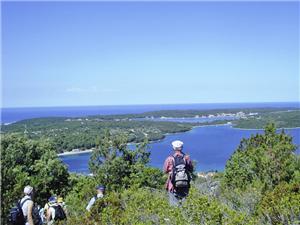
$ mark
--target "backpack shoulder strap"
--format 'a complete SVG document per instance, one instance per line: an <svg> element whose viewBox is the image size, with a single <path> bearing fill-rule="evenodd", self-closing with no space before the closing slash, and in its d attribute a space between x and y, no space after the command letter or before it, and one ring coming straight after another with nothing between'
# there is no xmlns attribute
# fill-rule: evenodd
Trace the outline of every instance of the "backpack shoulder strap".
<svg viewBox="0 0 300 225"><path fill-rule="evenodd" d="M172 155L173 161L172 159L173 166L177 166L175 165L176 163L176 157L179 156L174 154ZM184 161L185 165L186 165L185 155L182 151L182 155L178 157L182 157Z"/></svg>
<svg viewBox="0 0 300 225"><path fill-rule="evenodd" d="M172 157L172 163L174 169L176 165L176 157L178 157L174 154L170 157Z"/></svg>
<svg viewBox="0 0 300 225"><path fill-rule="evenodd" d="M21 209L22 208L26 201L30 200L32 199L26 198L22 203L22 199L19 201L20 205Z"/></svg>

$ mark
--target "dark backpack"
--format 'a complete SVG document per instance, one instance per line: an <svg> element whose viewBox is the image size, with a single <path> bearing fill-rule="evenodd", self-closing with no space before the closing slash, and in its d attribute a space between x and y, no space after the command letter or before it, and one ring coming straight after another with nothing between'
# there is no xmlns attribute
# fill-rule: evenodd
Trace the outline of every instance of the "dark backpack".
<svg viewBox="0 0 300 225"><path fill-rule="evenodd" d="M62 207L60 206L62 205L57 205L53 206L50 206L54 208L55 212L55 216L54 220L56 221L58 220L62 220L66 219L66 215Z"/></svg>
<svg viewBox="0 0 300 225"><path fill-rule="evenodd" d="M171 181L176 190L176 188L189 188L190 182L190 175L188 170L187 169L186 161L185 159L185 155L175 155L177 156L173 156L173 162L172 177Z"/></svg>
<svg viewBox="0 0 300 225"><path fill-rule="evenodd" d="M31 200L29 199L25 199L21 204L21 200L18 201L16 205L17 206L12 207L10 211L9 218L9 224L16 225L25 225L26 221L26 220L23 213L22 208L22 207L27 200Z"/></svg>

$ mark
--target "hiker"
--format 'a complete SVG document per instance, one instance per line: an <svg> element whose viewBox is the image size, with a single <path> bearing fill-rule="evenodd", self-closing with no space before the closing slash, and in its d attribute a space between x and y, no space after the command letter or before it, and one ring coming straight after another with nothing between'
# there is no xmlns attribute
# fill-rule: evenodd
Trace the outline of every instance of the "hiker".
<svg viewBox="0 0 300 225"><path fill-rule="evenodd" d="M97 199L102 198L104 197L105 187L106 186L100 185L96 187L97 194L93 197L91 199L88 204L86 208L86 210L90 211L92 206L95 202Z"/></svg>
<svg viewBox="0 0 300 225"><path fill-rule="evenodd" d="M192 162L189 156L184 154L182 151L183 147L183 142L177 140L172 142L172 146L174 151L173 155L170 156L165 160L163 169L166 174L168 174L168 178L166 184L166 188L169 194L169 201L171 206L177 206L183 202L186 198L188 194L190 186L191 174L193 171L193 167Z"/></svg>
<svg viewBox="0 0 300 225"><path fill-rule="evenodd" d="M21 206L25 221L25 225L34 225L33 216L33 208L34 204L33 199L34 192L33 187L32 187L28 185L24 188L24 192L25 196L22 198L20 202Z"/></svg>
<svg viewBox="0 0 300 225"><path fill-rule="evenodd" d="M46 215L46 219L47 225L50 225L54 223L55 215L55 210L53 206L56 206L57 204L57 200L55 196L51 196L48 200L48 204L47 202L45 207Z"/></svg>
<svg viewBox="0 0 300 225"><path fill-rule="evenodd" d="M64 211L66 215L68 215L67 210L67 208L65 202L63 201L63 197L58 197L57 200L58 205L60 205Z"/></svg>
<svg viewBox="0 0 300 225"><path fill-rule="evenodd" d="M48 202L46 206L45 205L46 211L46 217L47 225L50 225L54 223L55 221L67 219L66 214L62 206L57 202L57 198L55 196L51 196L48 200Z"/></svg>

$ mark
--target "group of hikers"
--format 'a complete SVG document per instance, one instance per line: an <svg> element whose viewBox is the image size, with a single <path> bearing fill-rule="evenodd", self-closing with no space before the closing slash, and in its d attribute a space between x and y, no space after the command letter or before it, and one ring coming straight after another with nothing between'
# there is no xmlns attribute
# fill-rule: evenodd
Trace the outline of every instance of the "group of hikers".
<svg viewBox="0 0 300 225"><path fill-rule="evenodd" d="M34 189L30 186L26 186L24 189L24 197L18 201L17 205L11 209L9 219L11 224L21 225L38 225L45 224L50 225L59 220L66 220L68 215L67 208L62 197L52 196L48 199L48 201L43 208L35 207L33 202L34 196ZM169 196L169 204L172 206L180 206L185 200L188 195L190 187L191 175L193 171L193 167L192 162L189 156L183 153L183 142L178 140L172 142L173 152L164 162L163 170L168 176L165 186ZM103 198L105 194L105 185L98 185L96 188L96 195L91 198L86 208L87 211L90 211L93 205L99 198Z"/></svg>
<svg viewBox="0 0 300 225"><path fill-rule="evenodd" d="M40 225L45 224L50 225L59 220L63 220L67 219L67 209L62 197L51 196L48 201L43 208L35 205L34 200L34 188L28 185L24 189L24 197L18 201L17 205L10 210L9 221L11 224L20 225Z"/></svg>

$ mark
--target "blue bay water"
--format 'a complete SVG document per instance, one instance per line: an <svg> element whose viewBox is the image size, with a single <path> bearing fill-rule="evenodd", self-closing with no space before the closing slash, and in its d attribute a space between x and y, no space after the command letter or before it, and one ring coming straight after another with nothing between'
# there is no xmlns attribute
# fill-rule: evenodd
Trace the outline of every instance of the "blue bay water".
<svg viewBox="0 0 300 225"><path fill-rule="evenodd" d="M167 137L160 141L149 144L149 150L151 153L150 160L150 165L162 169L165 158L171 154L172 154L171 142L178 139L184 141L184 152L190 155L192 159L197 161L197 171L219 170L223 170L227 161L238 146L242 138L247 138L257 133L263 133L263 130L251 130L237 129L227 125L220 126L211 126L197 127L187 132L168 135ZM88 169L88 163L91 153L84 153L84 154L65 156L61 157L62 161L66 164L71 172L86 173L90 173ZM299 147L300 143L300 128L296 128L294 129L286 129L285 132L293 137L293 141L298 147L297 153L300 153Z"/></svg>

